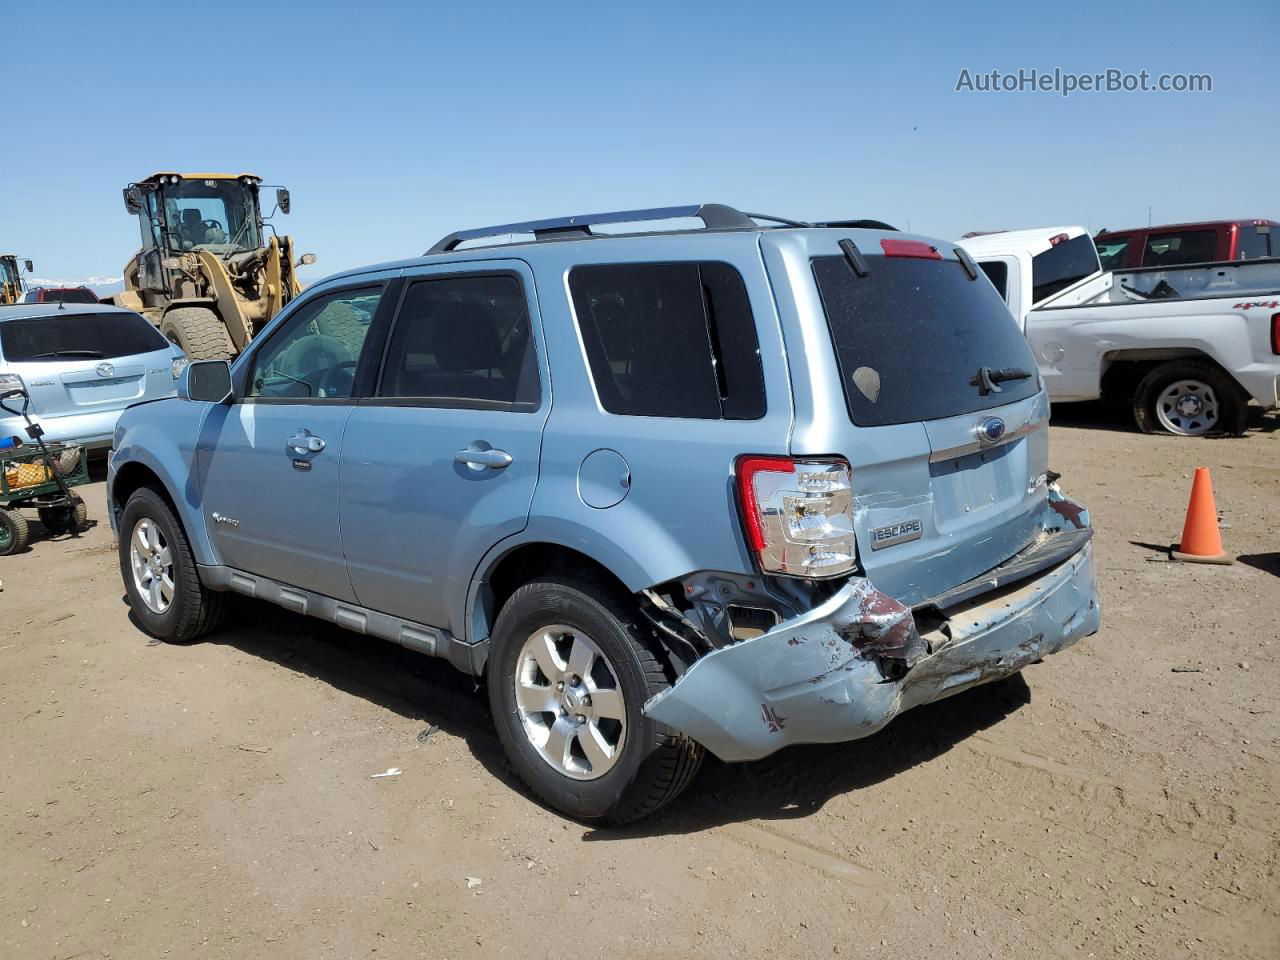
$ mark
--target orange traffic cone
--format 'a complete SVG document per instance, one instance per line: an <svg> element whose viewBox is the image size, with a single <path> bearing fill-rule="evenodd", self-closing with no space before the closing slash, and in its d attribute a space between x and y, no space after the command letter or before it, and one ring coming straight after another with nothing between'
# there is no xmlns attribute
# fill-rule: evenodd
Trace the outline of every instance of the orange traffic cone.
<svg viewBox="0 0 1280 960"><path fill-rule="evenodd" d="M1235 560L1225 553L1222 545L1209 470L1205 467L1198 467L1195 473L1181 541L1172 551L1173 560L1203 563L1230 564Z"/></svg>

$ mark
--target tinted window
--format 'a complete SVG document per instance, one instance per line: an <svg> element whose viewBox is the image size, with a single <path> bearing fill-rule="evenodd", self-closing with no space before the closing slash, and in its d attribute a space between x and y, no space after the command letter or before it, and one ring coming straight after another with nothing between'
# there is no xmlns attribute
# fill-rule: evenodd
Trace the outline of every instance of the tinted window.
<svg viewBox="0 0 1280 960"><path fill-rule="evenodd" d="M8 362L59 361L79 359L110 359L165 350L169 344L158 331L138 314L123 313L69 313L26 319L0 320L0 351Z"/></svg>
<svg viewBox="0 0 1280 960"><path fill-rule="evenodd" d="M814 257L813 269L832 336L850 416L860 426L874 426L931 420L992 408L1032 396L1040 389L1033 355L1008 310L989 284L972 281L956 260L868 257L869 275L857 277L844 256ZM1029 377L1000 383L1001 391L982 395L974 382L981 368L1025 370Z"/></svg>
<svg viewBox="0 0 1280 960"><path fill-rule="evenodd" d="M1167 266L1217 261L1217 233L1213 230L1196 230L1149 235L1143 257L1143 266Z"/></svg>
<svg viewBox="0 0 1280 960"><path fill-rule="evenodd" d="M523 410L537 409L539 398L539 380L526 296L519 280L512 275L480 275L417 281L409 287L397 317L389 345L379 396L432 400L504 405Z"/></svg>
<svg viewBox="0 0 1280 960"><path fill-rule="evenodd" d="M1091 275L1100 269L1098 256L1092 239L1086 234L1057 243L1047 251L1033 257L1033 303L1037 303Z"/></svg>
<svg viewBox="0 0 1280 960"><path fill-rule="evenodd" d="M284 324L255 355L247 393L249 397L308 399L350 398L356 369L368 329L382 295L381 286L324 294L299 307Z"/></svg>
<svg viewBox="0 0 1280 960"><path fill-rule="evenodd" d="M1002 298L1007 300L1007 281L1008 267L1004 261L989 261L978 264L979 265Z"/></svg>
<svg viewBox="0 0 1280 960"><path fill-rule="evenodd" d="M758 419L765 414L765 398L757 335L744 283L734 267L717 262L581 265L570 272L569 283L579 327L600 401L606 412L627 415L711 419Z"/></svg>
<svg viewBox="0 0 1280 960"><path fill-rule="evenodd" d="M1258 259L1270 256L1269 245L1269 234L1262 232L1263 228L1254 225L1240 226L1240 245L1239 259Z"/></svg>
<svg viewBox="0 0 1280 960"><path fill-rule="evenodd" d="M1095 244L1102 269L1107 271L1119 269L1123 267L1126 252L1132 243L1131 238L1125 237L1112 239L1095 238Z"/></svg>

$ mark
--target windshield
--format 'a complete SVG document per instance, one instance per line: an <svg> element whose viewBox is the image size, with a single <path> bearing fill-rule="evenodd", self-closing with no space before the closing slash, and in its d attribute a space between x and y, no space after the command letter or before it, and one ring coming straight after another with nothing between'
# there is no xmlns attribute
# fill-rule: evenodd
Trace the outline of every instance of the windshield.
<svg viewBox="0 0 1280 960"><path fill-rule="evenodd" d="M165 246L173 250L206 250L221 254L255 249L261 246L261 234L258 213L256 187L236 180L183 180L175 184L166 184L159 190L159 197L164 209L160 215L167 229Z"/></svg>
<svg viewBox="0 0 1280 960"><path fill-rule="evenodd" d="M139 315L125 312L99 313L67 313L49 316L6 320L0 320L0 353L5 361L12 363L111 359L166 350L170 344L155 328Z"/></svg>
<svg viewBox="0 0 1280 960"><path fill-rule="evenodd" d="M16 284L18 277L16 266L16 262L6 258L0 258L0 284Z"/></svg>
<svg viewBox="0 0 1280 960"><path fill-rule="evenodd" d="M1033 355L1009 311L990 283L971 279L958 261L867 256L868 276L858 277L843 256L813 257L812 266L833 341L850 417L858 426L876 426L934 420L996 407L1034 396L1040 388ZM980 381L983 367L996 377L995 388Z"/></svg>

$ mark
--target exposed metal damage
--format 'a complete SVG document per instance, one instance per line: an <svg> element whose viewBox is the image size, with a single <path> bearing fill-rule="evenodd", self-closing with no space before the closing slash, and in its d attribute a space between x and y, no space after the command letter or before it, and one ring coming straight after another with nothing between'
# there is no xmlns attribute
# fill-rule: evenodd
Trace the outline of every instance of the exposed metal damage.
<svg viewBox="0 0 1280 960"><path fill-rule="evenodd" d="M725 761L754 760L791 743L846 741L874 733L902 711L1008 675L1097 631L1100 615L1095 592L1088 512L1061 494L1051 479L1038 537L1022 552L994 570L913 608L877 590L867 578L853 578L823 602L758 636L716 648L687 667L677 683L645 704L646 714L692 737Z"/></svg>

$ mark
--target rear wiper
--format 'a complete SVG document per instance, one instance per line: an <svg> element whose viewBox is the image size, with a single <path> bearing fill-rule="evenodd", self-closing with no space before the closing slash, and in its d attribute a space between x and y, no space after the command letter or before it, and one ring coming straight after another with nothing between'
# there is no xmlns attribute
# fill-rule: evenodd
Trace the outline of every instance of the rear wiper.
<svg viewBox="0 0 1280 960"><path fill-rule="evenodd" d="M1003 391L998 384L1003 382L1027 379L1033 376L1031 372L1018 368L993 369L988 367L981 367L975 377L969 381L970 385L978 387L980 395L985 396L993 392L998 393Z"/></svg>
<svg viewBox="0 0 1280 960"><path fill-rule="evenodd" d="M104 355L101 351L85 350L57 350L33 355L31 359L40 359L67 356L65 357L79 356L77 357L100 358Z"/></svg>

